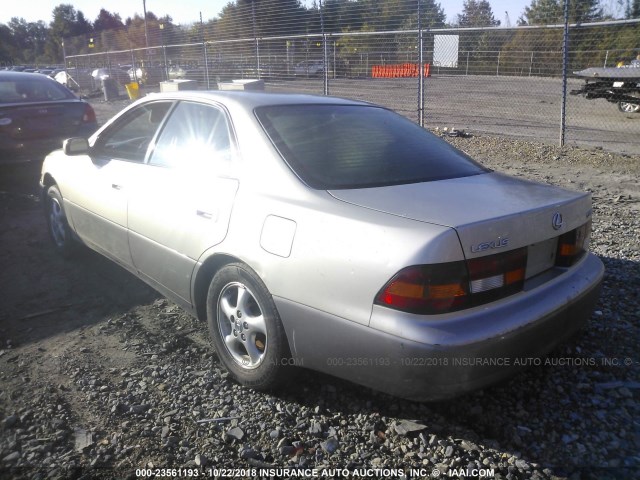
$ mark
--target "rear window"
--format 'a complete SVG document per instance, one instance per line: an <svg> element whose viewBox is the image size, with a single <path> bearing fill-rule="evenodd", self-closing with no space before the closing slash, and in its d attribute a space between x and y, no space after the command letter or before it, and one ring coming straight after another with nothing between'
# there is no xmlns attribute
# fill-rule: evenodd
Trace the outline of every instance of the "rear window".
<svg viewBox="0 0 640 480"><path fill-rule="evenodd" d="M256 114L267 134L286 162L303 181L315 189L336 189L359 188L424 182L481 174L487 171L466 155L417 125L397 114L380 107L349 105L323 105L312 104L257 107Z"/></svg>
<svg viewBox="0 0 640 480"><path fill-rule="evenodd" d="M43 79L36 78L22 79L0 80L0 103L26 103L48 101L56 101L75 98L74 94L58 83L43 76ZM35 77L40 74L34 74Z"/></svg>

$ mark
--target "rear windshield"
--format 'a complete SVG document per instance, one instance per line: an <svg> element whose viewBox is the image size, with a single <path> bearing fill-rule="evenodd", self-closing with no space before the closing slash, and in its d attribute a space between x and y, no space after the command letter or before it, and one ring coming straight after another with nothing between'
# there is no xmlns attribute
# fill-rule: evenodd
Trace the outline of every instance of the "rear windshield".
<svg viewBox="0 0 640 480"><path fill-rule="evenodd" d="M0 80L0 103L25 103L49 101L56 101L75 98L74 94L55 81L47 79L44 75L42 79L35 77L40 74L34 74L34 78L26 78L4 80Z"/></svg>
<svg viewBox="0 0 640 480"><path fill-rule="evenodd" d="M474 175L488 171L464 154L429 132L401 116L381 107L349 105L311 105L286 105L257 107L256 114L267 134L287 163L304 182L315 189L336 189L359 188L423 182Z"/></svg>

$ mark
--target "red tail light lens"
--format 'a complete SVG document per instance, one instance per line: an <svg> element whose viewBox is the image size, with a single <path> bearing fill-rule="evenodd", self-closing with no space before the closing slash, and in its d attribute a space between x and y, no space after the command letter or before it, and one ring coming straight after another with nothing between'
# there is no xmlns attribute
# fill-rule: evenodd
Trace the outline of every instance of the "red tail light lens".
<svg viewBox="0 0 640 480"><path fill-rule="evenodd" d="M375 303L406 312L420 314L435 314L458 310L468 305L469 297L467 271L464 261L440 264L414 266L406 268L397 273L377 295Z"/></svg>
<svg viewBox="0 0 640 480"><path fill-rule="evenodd" d="M558 246L556 258L556 265L560 267L569 267L576 263L587 251L591 232L591 220L580 227L564 234L559 237L558 242Z"/></svg>
<svg viewBox="0 0 640 480"><path fill-rule="evenodd" d="M85 123L96 123L97 120L95 112L91 105L87 104L85 104L85 108L82 121Z"/></svg>
<svg viewBox="0 0 640 480"><path fill-rule="evenodd" d="M471 260L467 262L462 261L440 264L413 266L399 271L376 296L375 303L406 312L420 314L437 314L450 312L496 300L520 291L524 284L527 255L526 248L516 250Z"/></svg>

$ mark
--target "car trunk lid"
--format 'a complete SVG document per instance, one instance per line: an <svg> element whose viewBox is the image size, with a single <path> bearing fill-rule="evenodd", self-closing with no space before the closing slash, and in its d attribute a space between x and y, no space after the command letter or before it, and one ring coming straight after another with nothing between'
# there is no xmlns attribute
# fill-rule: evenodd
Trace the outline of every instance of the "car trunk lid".
<svg viewBox="0 0 640 480"><path fill-rule="evenodd" d="M359 189L331 190L330 194L341 201L418 221L454 228L457 232L466 258L470 259L531 245L529 255L535 254L535 246L540 256L553 249L553 239L586 223L591 218L591 199L588 193L574 192L556 187L523 180L493 172L484 174L431 182ZM544 268L532 265L531 270Z"/></svg>

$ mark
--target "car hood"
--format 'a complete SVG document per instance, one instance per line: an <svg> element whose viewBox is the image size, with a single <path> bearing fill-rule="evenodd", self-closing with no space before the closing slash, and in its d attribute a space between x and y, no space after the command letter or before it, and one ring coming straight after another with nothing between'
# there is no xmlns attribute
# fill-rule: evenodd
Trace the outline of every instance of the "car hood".
<svg viewBox="0 0 640 480"><path fill-rule="evenodd" d="M483 174L453 179L421 183L370 188L328 191L336 199L355 205L406 218L415 221L431 223L456 229L466 256L471 257L491 254L493 249L502 247L517 248L552 238L583 224L591 218L591 199L589 193L575 192L552 186L519 179L492 172ZM562 216L562 224L558 225L557 213Z"/></svg>

